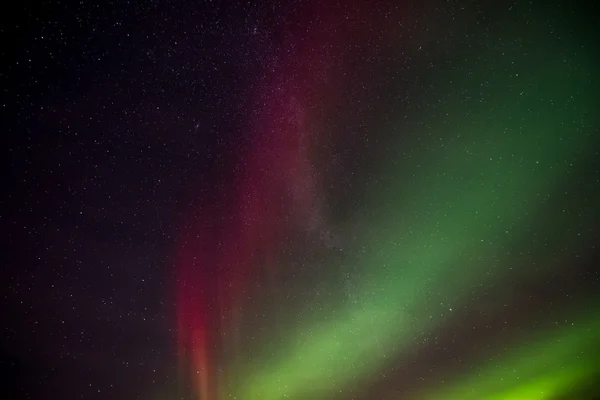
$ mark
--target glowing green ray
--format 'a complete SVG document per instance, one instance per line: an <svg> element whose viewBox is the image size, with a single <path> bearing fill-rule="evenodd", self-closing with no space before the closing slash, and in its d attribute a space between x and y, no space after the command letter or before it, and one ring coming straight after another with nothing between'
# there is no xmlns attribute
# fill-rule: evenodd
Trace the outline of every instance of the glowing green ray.
<svg viewBox="0 0 600 400"><path fill-rule="evenodd" d="M433 392L417 395L414 399L425 400L489 400L504 399L508 400L525 399L552 399L575 390L580 386L589 384L600 367L596 352L600 342L598 331L600 327L600 315L595 313L574 321L554 331L542 333L520 345L513 347L503 355L493 357L482 367L471 368L462 378L452 380L450 384L437 388Z"/></svg>

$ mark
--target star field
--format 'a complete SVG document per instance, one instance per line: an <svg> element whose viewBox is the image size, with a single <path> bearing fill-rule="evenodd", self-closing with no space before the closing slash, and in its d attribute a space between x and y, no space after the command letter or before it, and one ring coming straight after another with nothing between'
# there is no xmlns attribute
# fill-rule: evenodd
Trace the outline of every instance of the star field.
<svg viewBox="0 0 600 400"><path fill-rule="evenodd" d="M85 3L56 1L17 4L0 18L0 30L7 44L0 51L1 116L4 182L0 213L4 236L0 341L1 397L23 399L372 400L597 400L600 375L599 219L600 215L599 55L593 17L597 7L578 2L378 1L187 2L175 1Z"/></svg>

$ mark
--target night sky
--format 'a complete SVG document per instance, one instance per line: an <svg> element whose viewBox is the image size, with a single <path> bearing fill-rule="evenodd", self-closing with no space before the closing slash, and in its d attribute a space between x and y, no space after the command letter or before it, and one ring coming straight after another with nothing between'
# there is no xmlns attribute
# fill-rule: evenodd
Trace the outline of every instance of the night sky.
<svg viewBox="0 0 600 400"><path fill-rule="evenodd" d="M0 119L3 181L0 208L3 247L0 274L0 399L289 400L579 400L600 398L600 112L600 47L596 38L598 7L575 1L315 1L60 1L11 3L0 15Z"/></svg>

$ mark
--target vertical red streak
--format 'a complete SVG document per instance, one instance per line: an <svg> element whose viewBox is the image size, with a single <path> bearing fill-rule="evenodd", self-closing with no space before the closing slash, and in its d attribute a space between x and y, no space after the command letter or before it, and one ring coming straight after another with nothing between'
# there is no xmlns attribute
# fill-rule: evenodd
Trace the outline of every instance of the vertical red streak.
<svg viewBox="0 0 600 400"><path fill-rule="evenodd" d="M332 59L338 58L350 34L361 36L360 12L358 8L328 7L321 2L316 2L299 14L299 21L293 21L281 41L283 64L260 86L262 90L256 93L256 111L250 125L251 144L241 157L242 169L234 179L236 185L232 193L223 193L221 202L193 210L182 233L177 254L177 314L179 351L201 400L216 400L221 392L218 370L222 365L223 334L232 332L237 325L256 268L273 268L279 246L291 224L308 231L322 229L322 214L314 168L311 164L309 151L314 134L310 129L311 107L318 106L327 84Z"/></svg>

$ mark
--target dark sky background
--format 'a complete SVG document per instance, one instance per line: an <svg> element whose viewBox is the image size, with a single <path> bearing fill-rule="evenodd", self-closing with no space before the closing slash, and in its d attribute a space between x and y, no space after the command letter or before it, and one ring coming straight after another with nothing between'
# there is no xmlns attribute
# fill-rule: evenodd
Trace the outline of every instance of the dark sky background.
<svg viewBox="0 0 600 400"><path fill-rule="evenodd" d="M2 13L2 127L4 179L2 202L2 220L5 263L1 273L2 297L1 381L3 398L136 398L177 384L173 294L169 286L177 218L197 191L207 191L218 181L227 148L233 143L249 79L258 62L250 53L252 46L237 46L238 41L251 42L252 9L248 6L195 2L23 2Z"/></svg>
<svg viewBox="0 0 600 400"><path fill-rule="evenodd" d="M175 247L185 213L199 201L218 201L219 187L226 186L235 170L238 150L248 144L247 127L253 99L281 52L277 39L285 30L285 23L301 2L249 2L121 1L79 2L67 0L7 4L0 18L0 70L3 194L0 199L3 252L1 270L0 397L8 399L185 399L187 385L178 370L175 291L173 280ZM346 141L352 160L363 160L359 142ZM338 198L332 213L348 214L353 209ZM597 250L584 267L588 274L597 258ZM410 104L417 109L422 99ZM583 7L577 17L587 15ZM589 169L597 173L597 162ZM411 12L423 12L416 5Z"/></svg>

